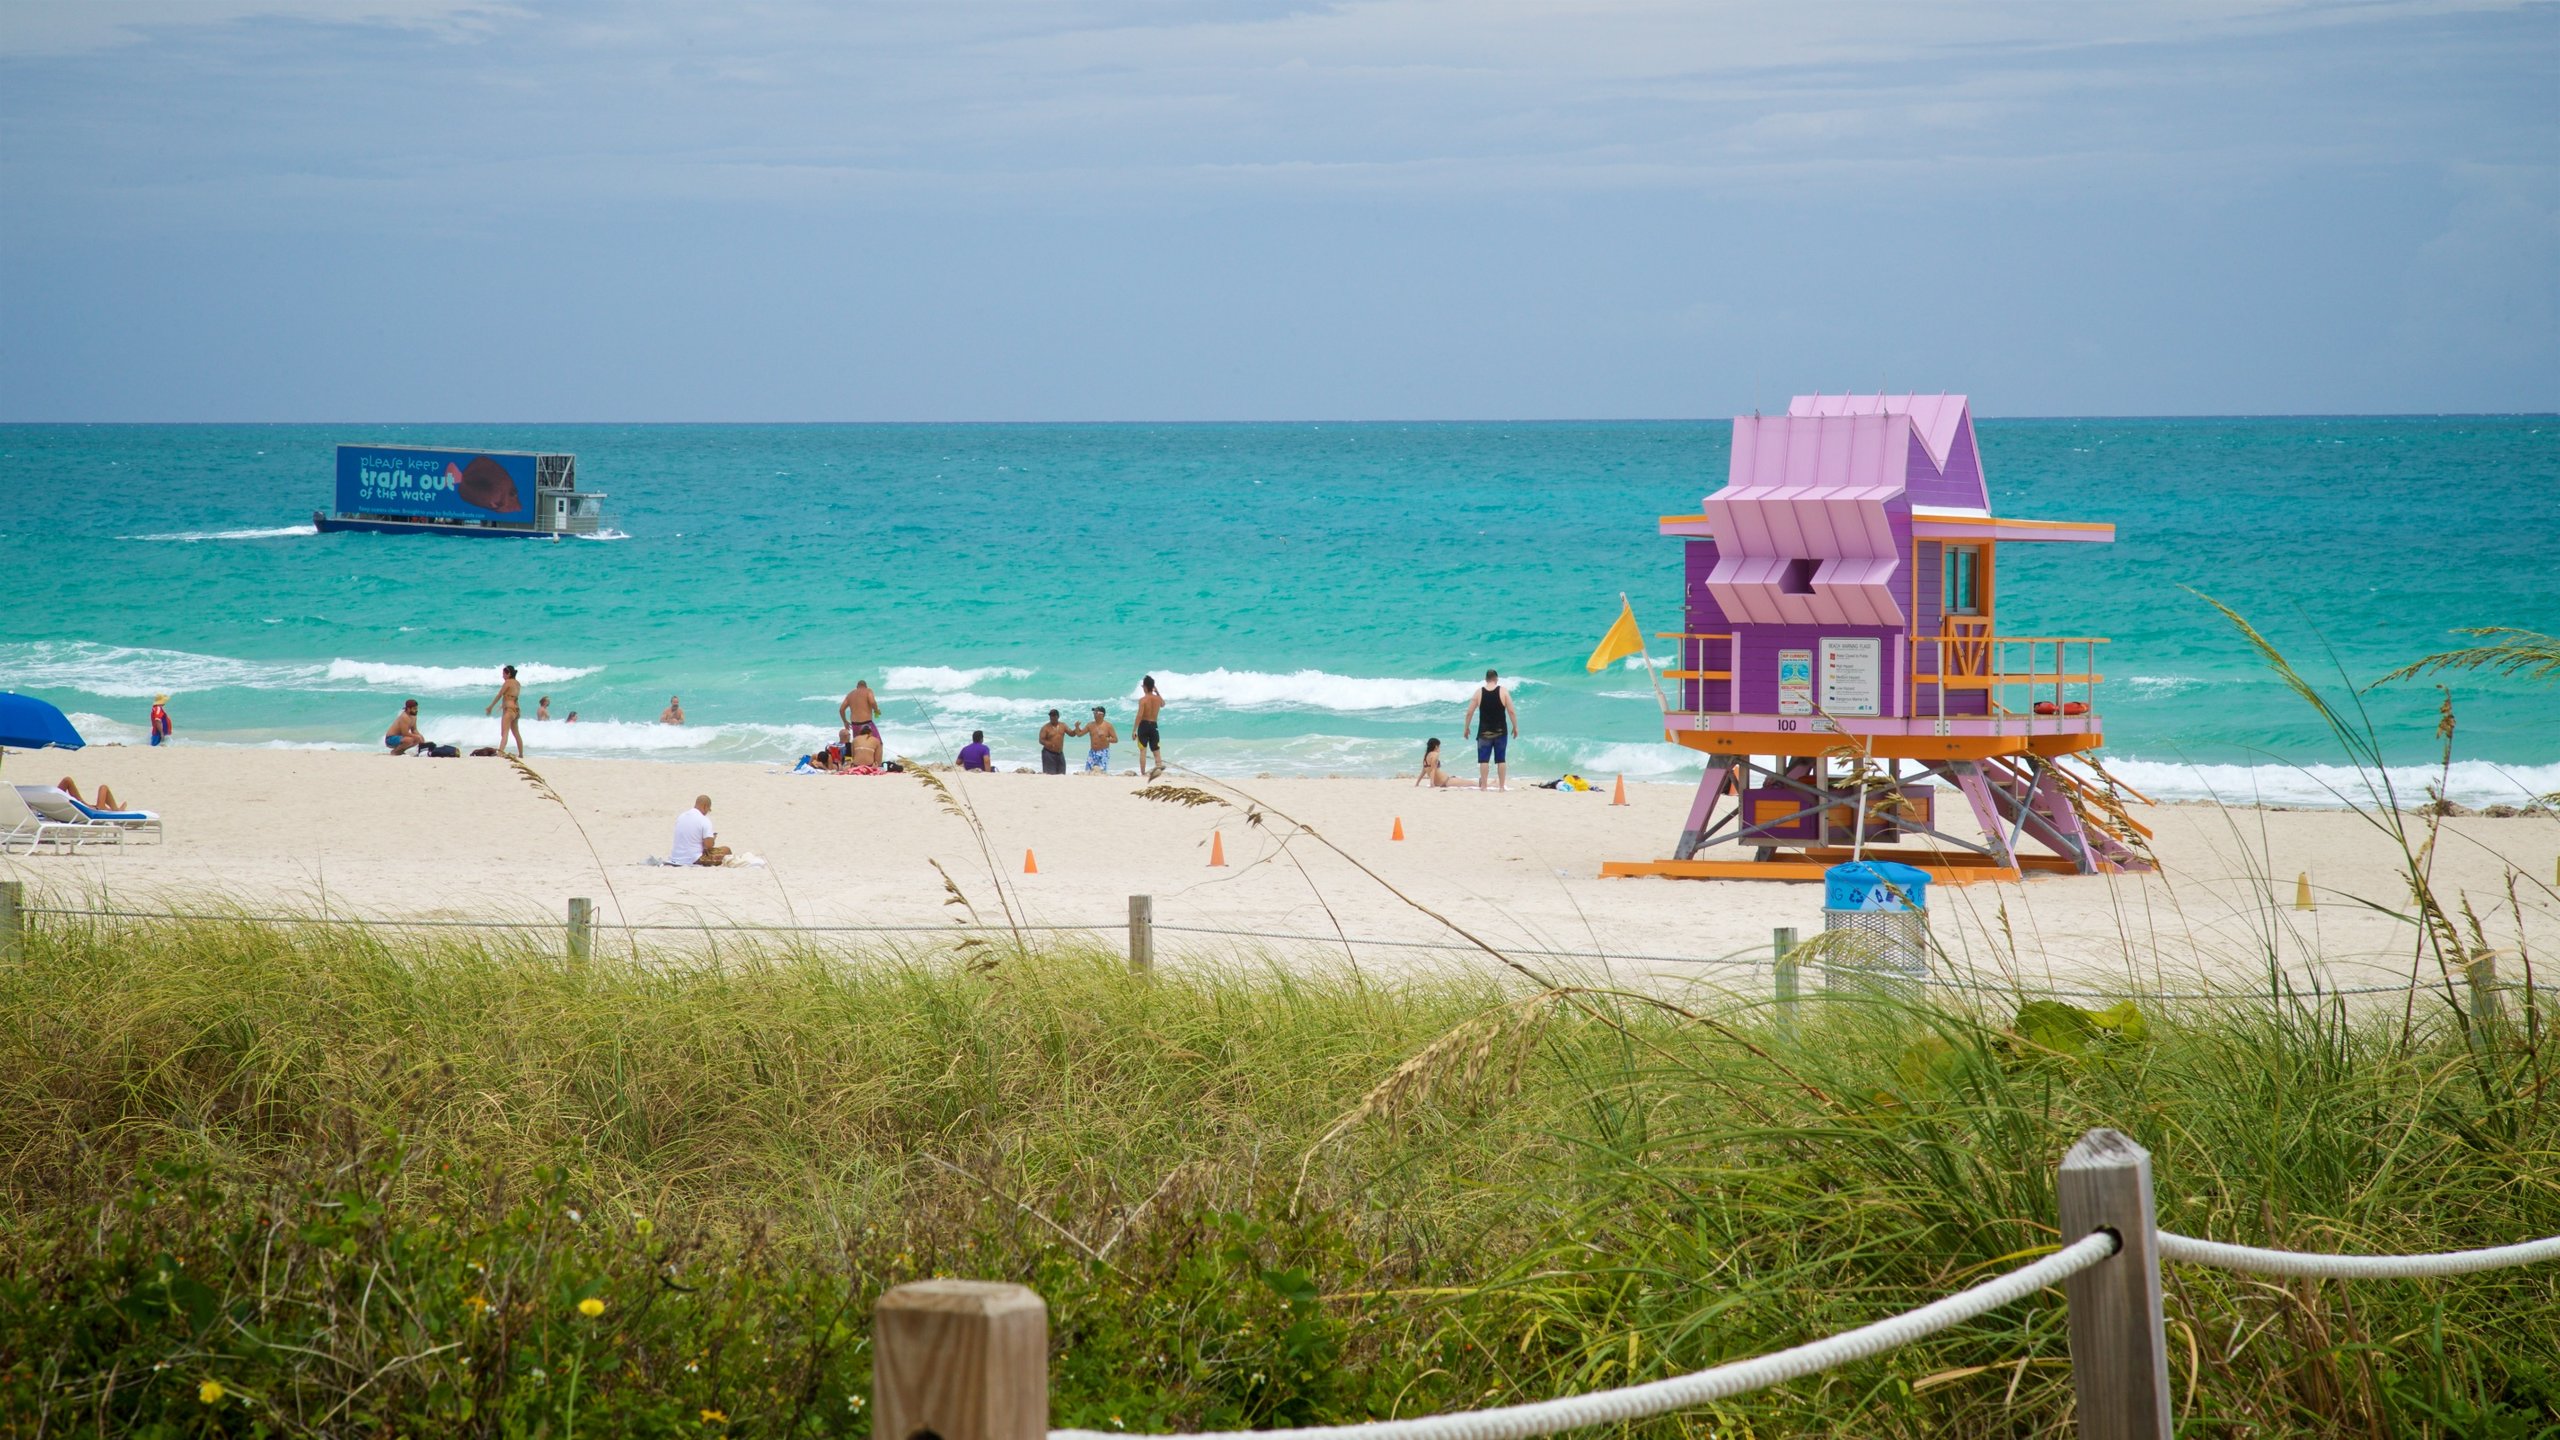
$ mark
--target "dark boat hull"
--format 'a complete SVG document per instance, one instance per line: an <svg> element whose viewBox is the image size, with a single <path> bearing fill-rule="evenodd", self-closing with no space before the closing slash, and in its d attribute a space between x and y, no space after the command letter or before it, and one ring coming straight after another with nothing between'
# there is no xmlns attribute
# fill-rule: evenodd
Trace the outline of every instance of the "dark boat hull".
<svg viewBox="0 0 2560 1440"><path fill-rule="evenodd" d="M556 533L531 527L503 527L473 524L457 524L334 516L315 512L312 523L319 533L364 533L375 534L464 536L537 539L556 538Z"/></svg>

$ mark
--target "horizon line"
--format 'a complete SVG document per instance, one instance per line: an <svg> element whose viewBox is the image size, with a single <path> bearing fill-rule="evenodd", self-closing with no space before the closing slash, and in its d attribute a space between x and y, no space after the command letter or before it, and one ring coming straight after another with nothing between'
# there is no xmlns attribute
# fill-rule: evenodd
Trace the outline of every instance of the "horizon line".
<svg viewBox="0 0 2560 1440"><path fill-rule="evenodd" d="M1727 415L1690 416L1545 417L1414 417L1358 419L1341 417L1178 419L1152 418L1086 419L525 419L292 419L154 420L0 419L0 428L71 427L219 427L411 426L712 427L890 427L1255 426L1714 425L1739 417ZM2121 413L1972 415L1977 423L2032 422L2311 420L2560 420L2560 410L2516 411L2400 411Z"/></svg>

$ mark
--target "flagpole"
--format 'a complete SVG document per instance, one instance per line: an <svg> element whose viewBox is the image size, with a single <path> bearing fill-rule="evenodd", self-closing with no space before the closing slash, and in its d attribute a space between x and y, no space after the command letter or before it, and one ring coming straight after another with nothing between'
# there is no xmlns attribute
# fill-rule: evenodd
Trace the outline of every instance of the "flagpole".
<svg viewBox="0 0 2560 1440"><path fill-rule="evenodd" d="M1643 658L1665 722L1666 733L1668 729L1669 706L1650 656L1648 639L1639 622L1636 634L1640 644L1639 653ZM1632 620L1633 616L1631 601L1626 592L1621 592L1622 605Z"/></svg>

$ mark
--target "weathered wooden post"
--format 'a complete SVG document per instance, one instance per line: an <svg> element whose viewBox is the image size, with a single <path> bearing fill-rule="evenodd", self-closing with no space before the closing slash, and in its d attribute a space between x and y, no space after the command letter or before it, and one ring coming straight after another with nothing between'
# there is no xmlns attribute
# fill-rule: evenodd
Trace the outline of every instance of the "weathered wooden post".
<svg viewBox="0 0 2560 1440"><path fill-rule="evenodd" d="M567 954L572 961L584 961L590 959L592 942L592 901L586 897L571 897L567 903Z"/></svg>
<svg viewBox="0 0 2560 1440"><path fill-rule="evenodd" d="M1797 931L1791 927L1777 927L1773 931L1775 995L1780 1025L1792 1031L1797 1018L1799 979L1798 964L1793 955L1797 942Z"/></svg>
<svg viewBox="0 0 2560 1440"><path fill-rule="evenodd" d="M875 1306L873 1337L873 1433L877 1440L1045 1440L1049 1425L1046 1308L1037 1293L1018 1284L932 1279L894 1287Z"/></svg>
<svg viewBox="0 0 2560 1440"><path fill-rule="evenodd" d="M2068 1245L2101 1228L2115 1232L2121 1245L2114 1256L2064 1281L2079 1440L2169 1440L2173 1417L2168 1375L2161 1282L2149 1154L2139 1144L2115 1130L2090 1129L2061 1161L2057 1184L2062 1241Z"/></svg>
<svg viewBox="0 0 2560 1440"><path fill-rule="evenodd" d="M21 930L24 889L23 881L0 881L0 960L14 960L18 956Z"/></svg>
<svg viewBox="0 0 2560 1440"><path fill-rule="evenodd" d="M2502 1017L2501 1000L2498 991L2497 968L2494 954L2482 954L2468 962L2466 969L2471 1024L2476 1029L2491 1026Z"/></svg>
<svg viewBox="0 0 2560 1440"><path fill-rule="evenodd" d="M1148 895L1130 895L1128 899L1128 923L1129 929L1128 950L1130 967L1133 973L1144 974L1151 972L1153 965L1153 930L1152 897Z"/></svg>

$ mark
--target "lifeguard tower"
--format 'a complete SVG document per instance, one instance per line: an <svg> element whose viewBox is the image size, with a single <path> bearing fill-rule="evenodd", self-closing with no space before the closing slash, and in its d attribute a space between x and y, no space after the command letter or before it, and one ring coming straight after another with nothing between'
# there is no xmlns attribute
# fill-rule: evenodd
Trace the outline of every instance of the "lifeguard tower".
<svg viewBox="0 0 2560 1440"><path fill-rule="evenodd" d="M1665 710L1666 739L1704 753L1708 764L1670 859L1606 863L1603 875L1812 880L1853 853L1920 866L1941 882L2020 879L2026 871L2077 873L2149 869L2147 830L2125 813L2118 787L2093 761L2065 762L2102 744L2097 637L2002 635L1997 628L1998 547L2010 543L2111 543L2112 525L1992 516L1966 397L1954 395L1795 396L1785 415L1735 419L1728 485L1703 501L1704 514L1662 517L1660 533L1685 541L1685 629L1679 633L1678 708ZM1965 805L1980 836L1952 834L1939 823L1952 804Z"/></svg>

